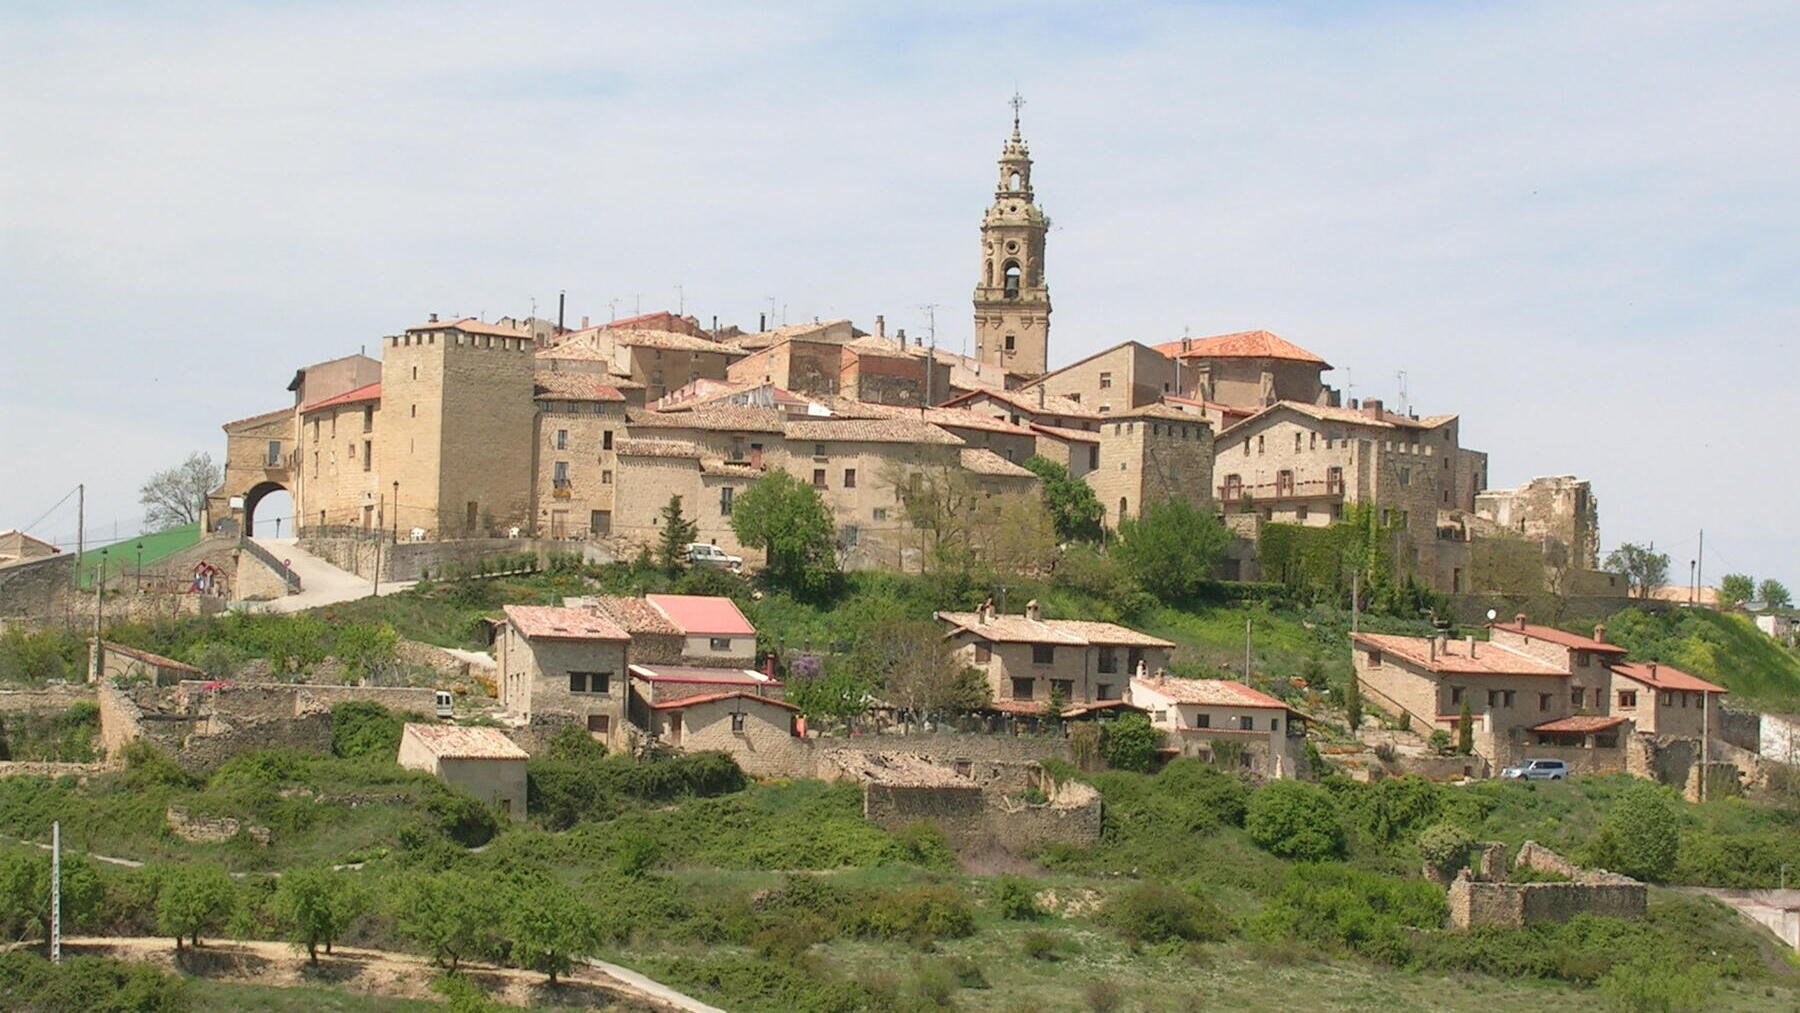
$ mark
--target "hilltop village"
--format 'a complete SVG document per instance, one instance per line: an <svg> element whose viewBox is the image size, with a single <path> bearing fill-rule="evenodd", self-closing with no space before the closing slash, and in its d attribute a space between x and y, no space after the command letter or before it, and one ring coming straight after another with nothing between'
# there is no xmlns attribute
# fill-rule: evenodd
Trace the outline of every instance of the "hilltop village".
<svg viewBox="0 0 1800 1013"><path fill-rule="evenodd" d="M1557 475L1494 491L1486 452L1462 446L1460 417L1343 396L1321 355L1265 330L1126 342L1052 369L1046 232L1016 111L978 238L973 355L952 354L872 318L744 328L666 310L603 323L432 313L362 353L299 366L266 413L225 423L225 466L190 524L82 553L0 532L0 924L21 944L0 955L0 1006L25 1009L402 1008L391 1003L707 1011L1031 1009L1422 1008L1792 1009L1800 999L1800 891L1787 889L1800 862L1800 663L1789 624L1776 627L1600 568L1597 502L1586 480ZM294 504L285 534L267 506L277 492Z"/></svg>

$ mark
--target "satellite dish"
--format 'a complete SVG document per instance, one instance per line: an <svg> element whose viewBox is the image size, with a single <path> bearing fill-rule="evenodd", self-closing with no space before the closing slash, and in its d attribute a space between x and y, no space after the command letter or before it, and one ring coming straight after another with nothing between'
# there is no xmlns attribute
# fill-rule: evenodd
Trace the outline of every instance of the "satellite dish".
<svg viewBox="0 0 1800 1013"><path fill-rule="evenodd" d="M1490 608L1486 614L1486 618L1491 622L1497 620L1497 610Z"/></svg>

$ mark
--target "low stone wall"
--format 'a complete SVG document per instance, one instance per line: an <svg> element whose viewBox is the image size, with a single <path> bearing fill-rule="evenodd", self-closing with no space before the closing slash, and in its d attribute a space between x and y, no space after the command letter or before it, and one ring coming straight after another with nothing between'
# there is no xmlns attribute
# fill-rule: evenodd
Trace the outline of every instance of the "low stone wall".
<svg viewBox="0 0 1800 1013"><path fill-rule="evenodd" d="M428 687L397 687L270 683L237 683L206 689L211 684L194 680L184 680L175 687L173 702L178 713L203 713L233 720L270 720L296 717L319 711L327 711L336 704L351 701L376 703L397 713L414 713L430 716L435 714L435 689Z"/></svg>
<svg viewBox="0 0 1800 1013"><path fill-rule="evenodd" d="M1447 896L1450 925L1460 929L1489 925L1522 927L1533 924L1567 921L1579 914L1630 919L1643 919L1647 909L1647 888L1643 883L1607 871L1583 869L1550 850L1527 840L1513 865L1570 877L1570 882L1510 882L1488 878L1505 871L1488 868L1462 871L1450 885Z"/></svg>
<svg viewBox="0 0 1800 1013"><path fill-rule="evenodd" d="M88 684L72 684L65 686L54 686L39 688L0 690L0 713L32 711L61 711L79 701L95 701L96 689Z"/></svg>
<svg viewBox="0 0 1800 1013"><path fill-rule="evenodd" d="M21 621L22 625L32 625L67 620L68 598L74 575L75 557L73 553L64 553L38 559L20 560L0 567L0 617Z"/></svg>
<svg viewBox="0 0 1800 1013"><path fill-rule="evenodd" d="M80 778L103 772L111 767L105 763L86 763L43 761L0 761L0 778L33 776L40 777L53 777L74 776Z"/></svg>
<svg viewBox="0 0 1800 1013"><path fill-rule="evenodd" d="M376 554L379 549L382 582L419 580L427 571L434 578L441 578L445 563L469 563L481 558L539 550L539 544L531 539L486 538L392 543L361 537L305 537L300 541L303 548L340 568L366 578L373 577ZM541 548L545 551L569 551L561 543L547 542Z"/></svg>
<svg viewBox="0 0 1800 1013"><path fill-rule="evenodd" d="M175 753L175 758L182 767L196 773L207 773L234 756L253 751L288 748L314 753L329 753L331 746L330 716L324 712L302 717L228 725L215 721L209 722L205 734L190 734Z"/></svg>
<svg viewBox="0 0 1800 1013"><path fill-rule="evenodd" d="M1521 764L1529 759L1559 759L1564 761L1570 776L1584 776L1632 771L1631 742L1639 736L1630 735L1628 727L1622 725L1618 732L1619 744L1613 748L1524 744L1507 742L1496 736L1493 746L1493 769L1496 774L1506 767Z"/></svg>
<svg viewBox="0 0 1800 1013"><path fill-rule="evenodd" d="M1493 769L1485 758L1475 754L1465 755L1422 755L1410 756L1396 753L1395 758L1386 764L1397 775L1413 774L1435 781L1451 781L1466 778L1487 778Z"/></svg>
<svg viewBox="0 0 1800 1013"><path fill-rule="evenodd" d="M898 831L917 822L928 822L937 826L953 848L965 848L980 842L985 836L987 807L982 789L973 783L966 785L902 786L869 783L864 785L864 818L872 823L891 832Z"/></svg>
<svg viewBox="0 0 1800 1013"><path fill-rule="evenodd" d="M1001 733L928 732L924 733L885 733L848 737L820 737L807 739L822 751L849 750L863 752L900 752L946 762L954 762L959 760L1016 763L1027 763L1051 760L1074 763L1074 756L1069 740L1060 736L1016 735Z"/></svg>
<svg viewBox="0 0 1800 1013"><path fill-rule="evenodd" d="M165 813L165 822L172 834L184 840L197 843L222 843L236 837L241 833L263 846L267 846L272 840L272 832L268 827L245 823L233 817L212 817L194 814L185 806L169 805Z"/></svg>
<svg viewBox="0 0 1800 1013"><path fill-rule="evenodd" d="M856 763L844 769L863 781L865 819L892 832L921 821L938 826L950 846L960 851L997 847L1021 854L1049 844L1089 845L1100 838L1102 798L1091 786L1075 781L1053 784L1036 764L998 764L981 771L940 765L910 754L867 754L869 762ZM1030 801L1030 793L1035 790L1043 800Z"/></svg>
<svg viewBox="0 0 1800 1013"><path fill-rule="evenodd" d="M142 710L127 692L104 682L96 688L96 700L99 711L100 744L103 755L109 759L117 759L127 744L143 737Z"/></svg>

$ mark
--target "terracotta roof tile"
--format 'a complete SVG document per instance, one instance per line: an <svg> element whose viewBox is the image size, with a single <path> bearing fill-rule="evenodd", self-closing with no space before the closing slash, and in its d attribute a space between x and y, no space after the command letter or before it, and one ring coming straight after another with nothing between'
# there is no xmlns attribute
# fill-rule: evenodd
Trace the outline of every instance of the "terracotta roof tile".
<svg viewBox="0 0 1800 1013"><path fill-rule="evenodd" d="M406 332L442 330L460 330L464 333L530 339L533 335L527 330L518 330L484 322L477 319L465 317L457 320L437 322L428 322L406 327Z"/></svg>
<svg viewBox="0 0 1800 1013"><path fill-rule="evenodd" d="M1057 645L1084 646L1092 644L1159 647L1174 648L1173 643L1116 624L1090 621L1046 619L1032 620L1023 615L995 614L984 622L977 612L937 612L937 618L981 638L997 642L1042 643Z"/></svg>
<svg viewBox="0 0 1800 1013"><path fill-rule="evenodd" d="M675 710L728 699L737 698L768 705L794 712L799 712L801 708L794 704L755 693L742 690L699 695L650 704L652 710Z"/></svg>
<svg viewBox="0 0 1800 1013"><path fill-rule="evenodd" d="M949 446L962 446L964 441L936 426L915 419L899 418L859 419L827 419L788 420L782 427L787 439L817 442L851 442L904 443Z"/></svg>
<svg viewBox="0 0 1800 1013"><path fill-rule="evenodd" d="M1045 425L1037 423L1030 423L1030 429L1037 433L1066 441L1090 443L1099 443L1100 434L1092 431Z"/></svg>
<svg viewBox="0 0 1800 1013"><path fill-rule="evenodd" d="M782 429L782 416L778 409L736 405L715 405L675 411L634 410L628 411L628 422L633 426L649 428L688 429L694 430L781 433Z"/></svg>
<svg viewBox="0 0 1800 1013"><path fill-rule="evenodd" d="M652 604L640 598L617 596L600 596L595 599L596 606L627 632L634 635L682 635L682 630Z"/></svg>
<svg viewBox="0 0 1800 1013"><path fill-rule="evenodd" d="M1487 623L1487 629L1500 630L1557 644L1569 648L1594 652L1623 655L1627 653L1624 647L1578 634L1566 632L1555 628L1527 623L1521 625L1515 621L1510 623Z"/></svg>
<svg viewBox="0 0 1800 1013"><path fill-rule="evenodd" d="M719 596L664 594L647 594L645 600L663 613L675 625L690 634L707 635L754 636L757 632L731 598Z"/></svg>
<svg viewBox="0 0 1800 1013"><path fill-rule="evenodd" d="M1676 668L1658 663L1642 663L1632 662L1614 664L1610 666L1614 673L1659 690L1723 693L1727 692L1726 688L1711 683Z"/></svg>
<svg viewBox="0 0 1800 1013"><path fill-rule="evenodd" d="M713 667L687 665L639 664L634 663L629 666L631 677L651 682L665 682L695 684L741 685L779 687L783 685L780 680L773 679L752 669Z"/></svg>
<svg viewBox="0 0 1800 1013"><path fill-rule="evenodd" d="M690 442L665 440L641 439L623 439L616 442L616 453L622 457L643 457L689 459L698 460L708 455L700 447Z"/></svg>
<svg viewBox="0 0 1800 1013"><path fill-rule="evenodd" d="M546 371L540 371L534 374L535 395L538 399L601 402L624 402L625 398L621 391L610 383L608 377L586 373Z"/></svg>
<svg viewBox="0 0 1800 1013"><path fill-rule="evenodd" d="M293 408L283 408L227 422L222 425L222 429L229 430L238 427L243 427L276 421L291 416Z"/></svg>
<svg viewBox="0 0 1800 1013"><path fill-rule="evenodd" d="M1330 365L1314 354L1266 330L1252 330L1199 338L1177 340L1156 345L1155 350L1173 358L1264 358L1304 362L1330 369Z"/></svg>
<svg viewBox="0 0 1800 1013"><path fill-rule="evenodd" d="M528 760L529 754L498 729L490 727L469 727L435 724L407 723L403 728L403 735L415 738L430 752L442 759L473 759Z"/></svg>
<svg viewBox="0 0 1800 1013"><path fill-rule="evenodd" d="M1159 678L1132 678L1132 690L1155 693L1178 703L1213 706L1289 710L1288 705L1277 699L1254 689L1238 681L1171 677Z"/></svg>
<svg viewBox="0 0 1800 1013"><path fill-rule="evenodd" d="M1449 639L1433 660L1430 638L1366 633L1352 634L1353 641L1401 658L1414 665L1439 674L1518 675L1568 677L1570 673L1556 666L1493 642L1477 642L1473 658L1465 641Z"/></svg>
<svg viewBox="0 0 1800 1013"><path fill-rule="evenodd" d="M972 473L986 476L1036 479L1035 474L1027 469L1006 459L994 451L983 448L965 448L960 451L960 461L962 468Z"/></svg>
<svg viewBox="0 0 1800 1013"><path fill-rule="evenodd" d="M1545 722L1531 727L1534 732L1588 733L1601 731L1621 725L1629 719L1619 716L1585 715L1575 715Z"/></svg>
<svg viewBox="0 0 1800 1013"><path fill-rule="evenodd" d="M544 606L506 605L503 610L508 619L526 638L587 641L629 641L629 635L608 617L591 610Z"/></svg>
<svg viewBox="0 0 1800 1013"><path fill-rule="evenodd" d="M301 409L302 414L309 413L321 409L355 403L381 400L381 381L374 382L316 402Z"/></svg>

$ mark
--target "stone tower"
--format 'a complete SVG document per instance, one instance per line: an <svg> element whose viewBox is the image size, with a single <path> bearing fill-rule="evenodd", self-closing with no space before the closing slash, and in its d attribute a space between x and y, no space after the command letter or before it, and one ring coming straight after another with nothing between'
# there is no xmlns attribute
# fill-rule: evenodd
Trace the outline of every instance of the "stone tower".
<svg viewBox="0 0 1800 1013"><path fill-rule="evenodd" d="M1051 305L1043 268L1048 220L1033 199L1030 152L1020 133L1018 112L1023 100L1015 94L1013 130L998 163L998 183L994 201L986 213L981 229L982 251L981 275L973 295L977 359L1016 374L1035 376L1047 371L1047 346Z"/></svg>

